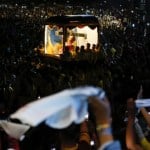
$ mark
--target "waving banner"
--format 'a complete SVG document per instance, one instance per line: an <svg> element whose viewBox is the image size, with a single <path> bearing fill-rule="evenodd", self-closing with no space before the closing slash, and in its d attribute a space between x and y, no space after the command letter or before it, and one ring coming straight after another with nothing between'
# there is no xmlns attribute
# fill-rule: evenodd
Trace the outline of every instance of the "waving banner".
<svg viewBox="0 0 150 150"><path fill-rule="evenodd" d="M90 86L87 86L83 87L79 87L72 89L67 89L57 93L50 96L45 97L30 103L21 108L9 117L11 118L20 120L23 124L25 124L29 125L33 127L36 126L42 122L45 121L46 124L51 127L61 129L59 128L64 128L68 126L73 122L77 124L81 123L85 118L86 113L87 115L88 109L88 102L87 100L89 96L98 96L102 100L105 96L105 92L100 88Z"/></svg>

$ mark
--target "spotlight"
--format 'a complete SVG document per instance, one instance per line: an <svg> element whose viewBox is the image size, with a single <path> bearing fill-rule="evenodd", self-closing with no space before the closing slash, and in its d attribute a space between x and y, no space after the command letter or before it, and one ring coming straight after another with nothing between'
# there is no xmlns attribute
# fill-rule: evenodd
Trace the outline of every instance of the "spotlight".
<svg viewBox="0 0 150 150"><path fill-rule="evenodd" d="M145 25L150 26L150 23L149 22Z"/></svg>
<svg viewBox="0 0 150 150"><path fill-rule="evenodd" d="M93 146L95 145L95 143L92 139L92 141L90 141L90 145Z"/></svg>
<svg viewBox="0 0 150 150"><path fill-rule="evenodd" d="M132 24L133 29L135 26L135 24Z"/></svg>
<svg viewBox="0 0 150 150"><path fill-rule="evenodd" d="M88 113L85 115L85 119L88 119L89 118L89 114Z"/></svg>

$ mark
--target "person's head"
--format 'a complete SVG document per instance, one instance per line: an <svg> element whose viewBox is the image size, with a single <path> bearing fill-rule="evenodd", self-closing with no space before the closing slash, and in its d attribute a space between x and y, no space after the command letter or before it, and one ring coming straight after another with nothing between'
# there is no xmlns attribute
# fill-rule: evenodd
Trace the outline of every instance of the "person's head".
<svg viewBox="0 0 150 150"><path fill-rule="evenodd" d="M68 128L60 130L60 136L61 146L62 150L77 150L77 145L79 136L79 132L80 130L79 125L77 125L73 123L74 124L71 124Z"/></svg>

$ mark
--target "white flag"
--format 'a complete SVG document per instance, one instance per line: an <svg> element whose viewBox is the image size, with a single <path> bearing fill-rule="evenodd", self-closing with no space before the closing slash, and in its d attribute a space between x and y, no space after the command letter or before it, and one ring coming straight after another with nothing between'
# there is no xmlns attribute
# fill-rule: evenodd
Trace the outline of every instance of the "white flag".
<svg viewBox="0 0 150 150"><path fill-rule="evenodd" d="M27 132L27 131L30 127L30 126L22 124L10 122L5 120L0 120L0 127L10 136L17 139L20 139L22 135L26 132Z"/></svg>
<svg viewBox="0 0 150 150"><path fill-rule="evenodd" d="M140 108L141 107L150 107L150 99L138 99L134 102L136 103L136 107Z"/></svg>
<svg viewBox="0 0 150 150"><path fill-rule="evenodd" d="M88 110L87 111L88 104L87 100L89 96L97 96L101 98L99 99L103 99L105 96L105 92L100 88L88 86L84 86L86 87L79 87L77 88L64 90L60 92L35 101L28 104L21 108L9 117L11 118L20 120L22 123L27 124L31 126L36 126L42 122L45 121L48 126L55 128L63 128L67 127L73 122L77 123L81 123L84 120Z"/></svg>

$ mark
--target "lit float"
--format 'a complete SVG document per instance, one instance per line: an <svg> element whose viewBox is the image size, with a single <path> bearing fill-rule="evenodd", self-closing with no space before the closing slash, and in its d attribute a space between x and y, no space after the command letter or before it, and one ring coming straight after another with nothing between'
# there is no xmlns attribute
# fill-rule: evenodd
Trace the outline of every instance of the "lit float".
<svg viewBox="0 0 150 150"><path fill-rule="evenodd" d="M44 47L42 51L43 55L48 57L55 58L61 60L73 61L88 60L93 61L97 60L100 50L100 39L99 34L100 28L98 19L95 16L91 15L68 15L64 16L53 16L47 19L45 24L44 37Z"/></svg>

